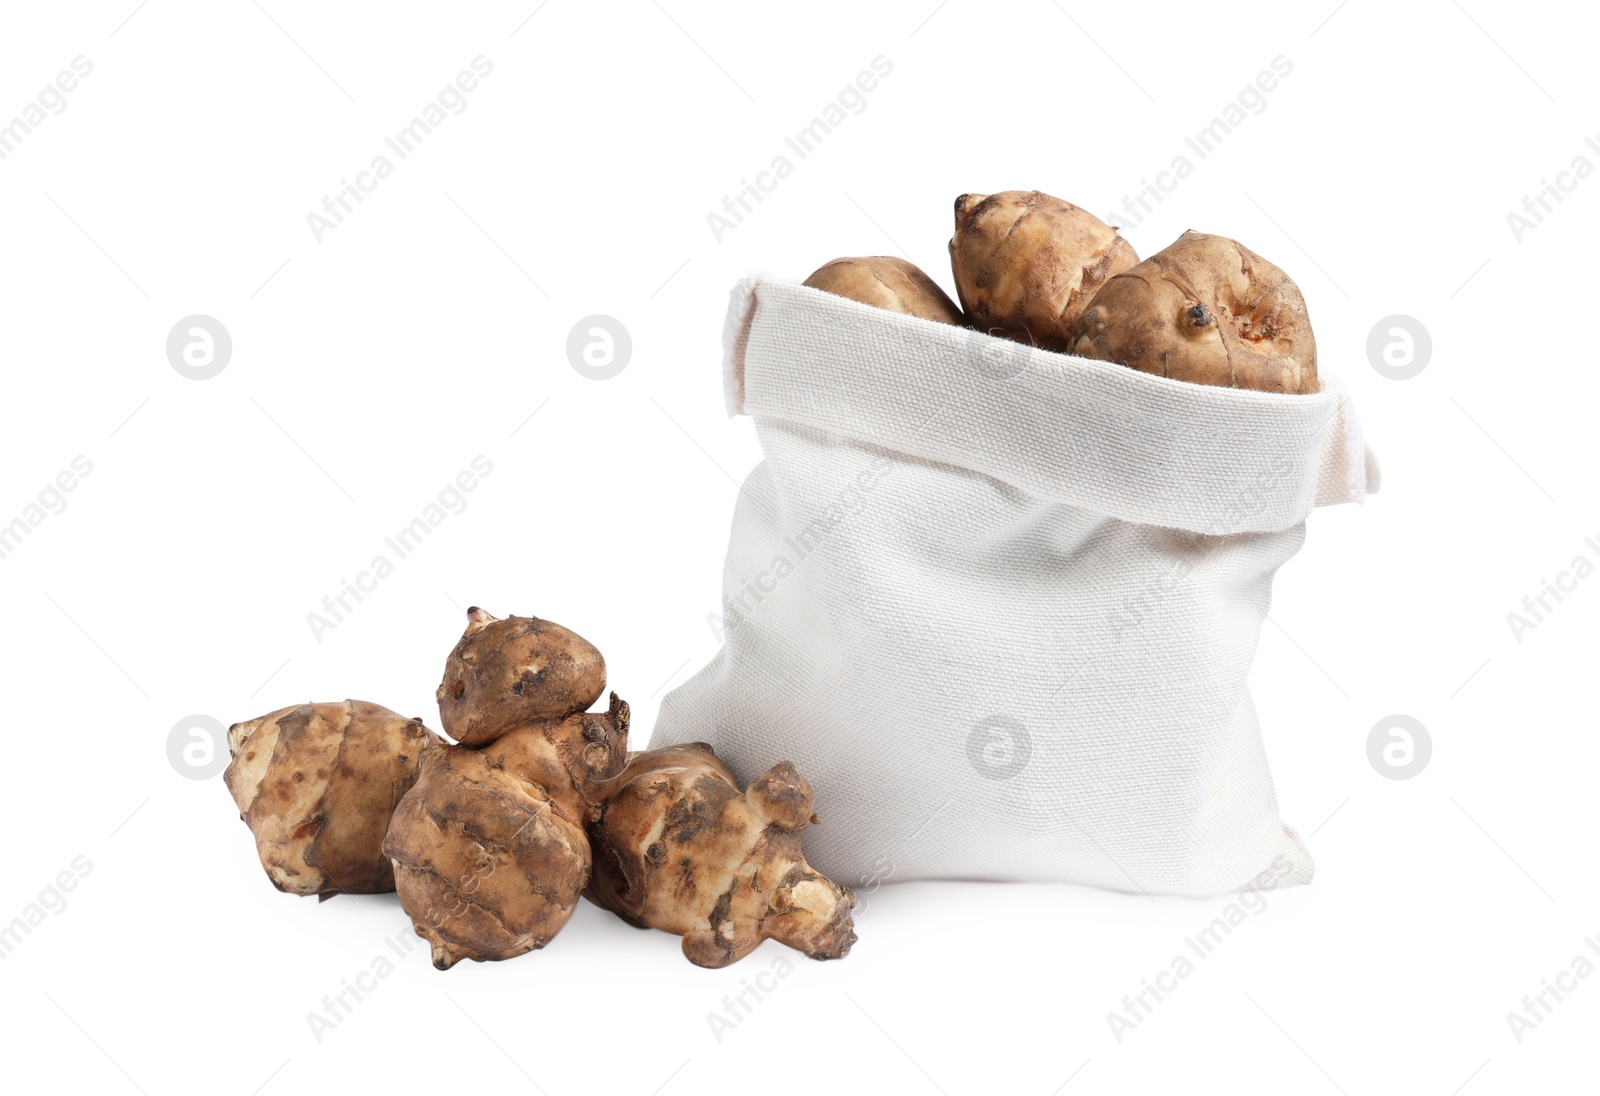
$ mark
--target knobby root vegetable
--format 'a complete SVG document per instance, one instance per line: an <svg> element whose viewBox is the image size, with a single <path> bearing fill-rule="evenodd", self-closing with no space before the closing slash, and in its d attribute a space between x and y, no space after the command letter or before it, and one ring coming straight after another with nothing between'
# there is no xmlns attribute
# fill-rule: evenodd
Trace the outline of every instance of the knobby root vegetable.
<svg viewBox="0 0 1600 1096"><path fill-rule="evenodd" d="M1319 390L1315 343L1304 299L1294 282L1282 270L1232 239L1190 231L1164 250L1107 282L1073 328L1071 354L1116 362L1141 371L1196 383L1292 394L1314 393Z"/></svg>
<svg viewBox="0 0 1600 1096"><path fill-rule="evenodd" d="M955 202L955 232L949 246L958 296L969 323L981 331L1059 352L1068 348L1068 330L1107 280L1137 265L1139 257L1117 231L1080 207L1037 191L1008 191L989 195L965 194Z"/></svg>
<svg viewBox="0 0 1600 1096"><path fill-rule="evenodd" d="M635 753L589 831L597 860L588 896L633 924L681 935L684 955L702 967L723 967L743 957L769 937L820 960L844 957L857 939L852 922L853 893L814 871L803 856L801 830L814 821L812 789L791 762L778 763L741 793L734 777L705 744L699 743Z"/></svg>
<svg viewBox="0 0 1600 1096"><path fill-rule="evenodd" d="M466 633L447 663L445 686L461 680L465 690L441 689L440 706L459 705L457 725L482 738L487 727L500 728L484 746L445 746L427 756L415 785L397 807L382 849L391 861L401 904L419 935L429 942L435 967L446 970L462 959L503 960L543 947L567 923L590 876L592 857L584 826L597 813L606 789L626 766L629 707L612 692L607 712L586 713L573 708L574 699L604 688L604 665L597 650L573 632L539 619L512 617L501 622L474 607Z"/></svg>
<svg viewBox="0 0 1600 1096"><path fill-rule="evenodd" d="M889 256L838 258L820 267L805 280L805 285L876 307L947 324L964 325L965 319L961 310L925 272L906 260Z"/></svg>
<svg viewBox="0 0 1600 1096"><path fill-rule="evenodd" d="M627 706L613 695L610 712L514 728L483 749L451 746L432 753L425 761L415 786L396 809L383 850L391 859L400 900L418 935L429 942L434 965L442 971L464 958L480 961L508 959L545 946L568 921L591 874L591 849L583 827L599 800L590 791L621 771L626 755ZM568 768L562 759L577 759L576 767Z"/></svg>
<svg viewBox="0 0 1600 1096"><path fill-rule="evenodd" d="M447 660L444 677L436 693L444 732L464 746L483 746L511 727L524 723L561 718L588 709L605 691L606 669L602 654L584 638L554 622L532 617L496 618L475 606L468 611L469 625Z"/></svg>
<svg viewBox="0 0 1600 1096"><path fill-rule="evenodd" d="M260 860L273 884L283 891L301 896L390 892L396 888L393 873L381 847L395 805L412 786L424 758L442 749L444 744L417 719L407 719L386 708L361 700L303 704L233 725L227 734L231 758L223 780L255 837Z"/></svg>

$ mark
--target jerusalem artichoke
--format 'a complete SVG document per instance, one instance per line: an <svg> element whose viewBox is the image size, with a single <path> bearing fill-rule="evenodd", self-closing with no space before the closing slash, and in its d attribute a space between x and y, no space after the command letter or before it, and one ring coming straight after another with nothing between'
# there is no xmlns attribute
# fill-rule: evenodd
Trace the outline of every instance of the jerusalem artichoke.
<svg viewBox="0 0 1600 1096"><path fill-rule="evenodd" d="M575 633L539 618L511 617L501 621L473 607L465 635L450 656L444 681L439 698L445 720L484 744L446 746L429 755L414 786L397 806L382 850L391 861L400 901L418 934L429 942L435 967L447 969L462 958L500 961L544 946L569 919L591 872L591 848L583 826L598 809L604 789L625 767L629 708L613 692L607 713L582 712L604 685L604 664L597 649Z"/></svg>
<svg viewBox="0 0 1600 1096"><path fill-rule="evenodd" d="M1104 284L1072 329L1071 354L1112 361L1145 372L1196 383L1295 394L1319 392L1315 343L1304 299L1296 285L1282 270L1232 239L1189 231L1162 251Z"/></svg>
<svg viewBox="0 0 1600 1096"><path fill-rule="evenodd" d="M589 898L632 923L681 935L684 955L699 966L723 967L743 957L769 937L818 959L843 958L857 939L851 916L854 894L811 869L802 852L801 829L814 821L812 788L790 762L776 764L741 793L734 777L705 743L635 753L589 830L597 858Z"/></svg>
<svg viewBox="0 0 1600 1096"><path fill-rule="evenodd" d="M872 256L860 258L838 258L824 265L809 276L803 284L876 307L948 324L962 325L965 321L961 310L925 272L906 260L889 256Z"/></svg>
<svg viewBox="0 0 1600 1096"><path fill-rule="evenodd" d="M380 849L395 805L412 786L424 757L442 748L443 743L417 719L407 719L386 708L363 701L349 700L335 703L307 703L233 725L227 734L231 758L223 780L255 837L260 860L274 886L301 896L393 892L394 872Z"/></svg>
<svg viewBox="0 0 1600 1096"><path fill-rule="evenodd" d="M482 746L517 724L560 718L587 709L605 691L606 667L601 653L587 640L556 623L534 617L497 618L474 606L468 613L469 625L446 663L444 677L436 693L443 730L463 746Z"/></svg>
<svg viewBox="0 0 1600 1096"><path fill-rule="evenodd" d="M958 296L970 324L981 331L1052 350L1067 349L1068 330L1107 279L1135 266L1139 257L1115 229L1079 207L1037 191L1007 191L989 195L965 194L955 200L955 232L949 247Z"/></svg>

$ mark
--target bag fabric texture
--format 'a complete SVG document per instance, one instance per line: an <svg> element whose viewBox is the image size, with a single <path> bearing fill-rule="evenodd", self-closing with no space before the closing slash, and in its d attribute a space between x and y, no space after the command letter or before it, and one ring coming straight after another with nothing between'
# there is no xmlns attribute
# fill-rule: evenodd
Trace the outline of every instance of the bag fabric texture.
<svg viewBox="0 0 1600 1096"><path fill-rule="evenodd" d="M720 653L664 699L652 746L704 741L746 781L781 759L793 761L813 784L821 825L807 831L807 856L820 871L857 888L910 879L1053 880L1152 894L1211 895L1241 888L1269 868L1285 882L1309 882L1314 865L1300 835L1282 822L1246 680L1277 569L1302 546L1307 515L1316 506L1357 501L1376 488L1377 471L1341 386L1325 374L1320 394L1292 396L1187 384L863 305L783 279L750 277L734 289L724 338L728 412L752 417L765 458L741 487L724 572Z"/></svg>

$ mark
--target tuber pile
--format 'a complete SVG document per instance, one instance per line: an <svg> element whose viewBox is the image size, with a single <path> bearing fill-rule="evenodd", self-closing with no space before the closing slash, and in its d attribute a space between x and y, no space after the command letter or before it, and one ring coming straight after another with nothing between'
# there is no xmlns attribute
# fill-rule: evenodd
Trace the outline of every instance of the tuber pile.
<svg viewBox="0 0 1600 1096"><path fill-rule="evenodd" d="M223 780L254 836L261 864L277 889L300 896L381 893L396 890L393 871L381 848L395 805L412 786L424 758L442 749L444 744L417 719L407 719L386 708L365 701L349 700L335 703L307 703L232 725L227 735L231 758Z"/></svg>
<svg viewBox="0 0 1600 1096"><path fill-rule="evenodd" d="M1112 362L1175 380L1287 394L1319 392L1315 345L1304 299L1288 274L1232 239L1190 231L1144 262L1114 228L1073 204L1035 190L961 195L955 200L955 229L949 248L959 307L921 270L904 260L883 256L837 259L816 270L803 284L882 308L958 325L1048 350Z"/></svg>
<svg viewBox="0 0 1600 1096"><path fill-rule="evenodd" d="M362 701L289 707L232 727L226 783L257 841L261 862L279 889L302 895L394 891L439 970L463 960L503 960L542 948L562 929L583 894L634 924L680 934L686 956L701 966L724 967L771 937L818 959L843 957L854 942L851 893L810 869L801 850L801 830L814 820L811 788L791 763L778 764L741 792L731 772L703 745L634 754L627 753L629 707L612 692L606 712L586 711L606 689L606 665L598 649L574 631L535 617L497 618L474 606L436 692L444 729L458 741L450 745L414 720ZM591 841L604 851L605 869L597 870Z"/></svg>
<svg viewBox="0 0 1600 1096"><path fill-rule="evenodd" d="M844 957L857 939L852 922L853 893L812 870L801 849L801 829L815 821L812 789L792 763L782 761L757 778L741 793L733 775L704 743L641 752L632 757L589 830L597 854L589 893L591 899L633 924L681 935L684 956L702 967L723 967L745 956L769 937L820 960Z"/></svg>
<svg viewBox="0 0 1600 1096"><path fill-rule="evenodd" d="M1070 352L1079 356L1107 360L1146 372L1190 382L1293 394L1319 391L1315 345L1304 300L1297 286L1282 270L1232 239L1190 231L1162 251L1106 282L1072 328Z"/></svg>
<svg viewBox="0 0 1600 1096"><path fill-rule="evenodd" d="M989 195L963 194L955 201L955 234L948 244L958 295L969 322L979 330L1059 352L1068 348L1068 330L1106 280L1135 266L1139 260L1131 245L1112 228L1080 207L1037 191L1007 191Z"/></svg>
<svg viewBox="0 0 1600 1096"><path fill-rule="evenodd" d="M825 264L806 278L804 285L886 310L912 315L946 324L962 325L965 321L962 311L924 271L906 260L888 256L838 258Z"/></svg>
<svg viewBox="0 0 1600 1096"><path fill-rule="evenodd" d="M624 769L629 709L613 692L607 713L584 712L605 686L604 661L588 641L559 625L532 617L497 618L474 606L464 635L449 657L438 695L444 726L463 744L443 747L426 758L415 784L396 807L382 851L391 861L402 906L418 934L429 942L435 967L446 970L461 959L502 960L544 947L568 921L590 876L591 851L583 826L600 804L605 783Z"/></svg>

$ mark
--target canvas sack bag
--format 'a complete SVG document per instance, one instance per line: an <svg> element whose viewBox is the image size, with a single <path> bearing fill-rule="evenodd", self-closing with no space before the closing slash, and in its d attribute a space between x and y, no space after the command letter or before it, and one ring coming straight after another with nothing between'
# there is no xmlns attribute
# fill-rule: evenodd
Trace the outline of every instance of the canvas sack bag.
<svg viewBox="0 0 1600 1096"><path fill-rule="evenodd" d="M725 644L711 662L664 699L652 746L707 741L743 780L790 759L813 783L821 825L807 832L807 854L817 869L858 888L907 879L1056 880L1149 894L1209 895L1241 888L1269 870L1281 882L1308 882L1313 862L1300 836L1282 822L1246 680L1277 569L1299 549L1313 507L1360 500L1376 487L1376 470L1340 385L1325 373L1320 394L1291 396L1189 384L882 310L784 280L756 276L735 287L724 339L728 411L752 417L765 458L744 483L735 508L717 626Z"/></svg>

